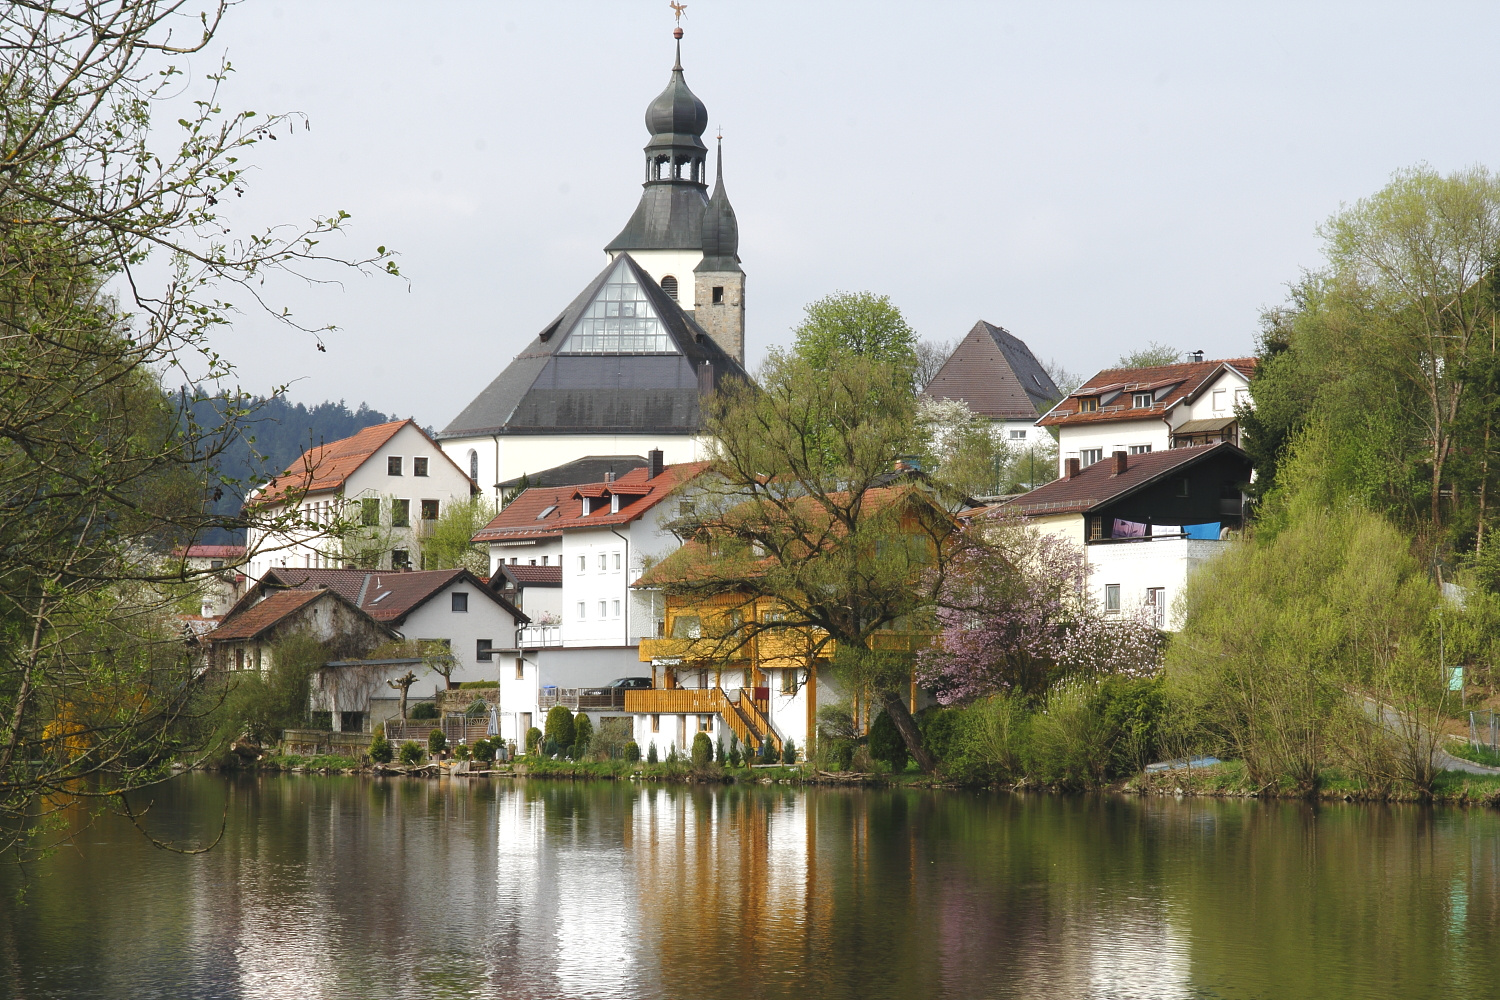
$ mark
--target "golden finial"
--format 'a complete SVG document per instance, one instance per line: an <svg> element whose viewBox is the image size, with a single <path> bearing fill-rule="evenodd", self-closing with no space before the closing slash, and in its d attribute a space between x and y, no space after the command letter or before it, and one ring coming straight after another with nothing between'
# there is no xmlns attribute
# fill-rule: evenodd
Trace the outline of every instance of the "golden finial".
<svg viewBox="0 0 1500 1000"><path fill-rule="evenodd" d="M670 0L669 5L674 12L674 19L679 23L685 13L687 5L676 0Z"/></svg>

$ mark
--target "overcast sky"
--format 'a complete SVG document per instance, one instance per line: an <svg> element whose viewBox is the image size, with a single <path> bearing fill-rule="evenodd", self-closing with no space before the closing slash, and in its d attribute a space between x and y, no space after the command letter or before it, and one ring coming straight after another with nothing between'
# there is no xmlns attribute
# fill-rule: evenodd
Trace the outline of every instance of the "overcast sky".
<svg viewBox="0 0 1500 1000"><path fill-rule="evenodd" d="M1445 172L1478 163L1497 167L1500 6L1155 3L1047 4L689 0L682 55L688 82L725 136L725 181L740 223L750 364L788 339L805 303L839 289L888 293L923 339L958 339L981 317L1023 338L1037 355L1086 374L1153 340L1218 357L1253 353L1260 310L1283 300L1287 283L1321 259L1315 226L1341 205L1377 190L1395 169L1425 161ZM339 325L320 354L311 339L247 314L219 342L252 391L291 381L294 400L360 402L442 428L606 263L602 248L623 226L640 196L645 107L669 79L672 18L666 0L400 3L251 0L231 11L220 36L237 71L223 96L224 106L307 113L312 127L259 148L249 194L233 206L237 222L289 221L341 208L355 217L343 253L394 247L408 281L376 277L315 289L278 289L305 321Z"/></svg>

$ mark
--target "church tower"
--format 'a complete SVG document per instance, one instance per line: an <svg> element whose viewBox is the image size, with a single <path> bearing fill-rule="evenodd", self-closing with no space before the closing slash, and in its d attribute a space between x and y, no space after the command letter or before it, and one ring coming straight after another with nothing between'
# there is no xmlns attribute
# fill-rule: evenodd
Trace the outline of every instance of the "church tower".
<svg viewBox="0 0 1500 1000"><path fill-rule="evenodd" d="M638 206L623 230L604 248L612 260L626 252L737 361L744 362L743 290L744 275L739 265L737 225L723 185L721 160L713 198L709 197L706 171L707 151L701 137L708 127L708 110L686 84L681 59L682 28L676 28L676 58L667 88L649 104L644 119L650 138L645 148L645 187Z"/></svg>

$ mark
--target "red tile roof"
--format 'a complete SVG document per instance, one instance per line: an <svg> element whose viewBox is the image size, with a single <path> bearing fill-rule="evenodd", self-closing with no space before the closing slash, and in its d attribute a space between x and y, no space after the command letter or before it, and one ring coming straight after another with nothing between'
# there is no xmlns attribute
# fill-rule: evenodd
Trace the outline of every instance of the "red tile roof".
<svg viewBox="0 0 1500 1000"><path fill-rule="evenodd" d="M409 424L433 445L434 451L457 470L459 468L413 420L407 419L367 427L352 436L310 449L252 498L255 503L274 501L294 491L309 494L341 489L348 478L404 427Z"/></svg>
<svg viewBox="0 0 1500 1000"><path fill-rule="evenodd" d="M556 537L565 529L625 524L642 516L679 486L701 473L710 463L679 463L666 467L658 477L650 478L648 468L634 469L612 482L572 486L528 489L504 508L494 519L473 537L476 542L538 539ZM605 499L616 494L622 498L622 509L612 513L607 502L588 515L582 515L582 498Z"/></svg>
<svg viewBox="0 0 1500 1000"><path fill-rule="evenodd" d="M207 635L207 639L212 642L231 640L252 639L324 596L326 591L319 589L302 591L282 591L274 593L264 599L241 610L232 610L219 627Z"/></svg>
<svg viewBox="0 0 1500 1000"><path fill-rule="evenodd" d="M498 570L519 584L527 585L560 586L562 582L562 565L541 566L514 564L503 564Z"/></svg>
<svg viewBox="0 0 1500 1000"><path fill-rule="evenodd" d="M1026 515L1040 515L1085 512L1157 481L1173 471L1211 455L1223 453L1236 455L1248 461L1244 453L1228 441L1212 445L1178 448L1128 456L1126 472L1115 475L1112 456L1082 469L1071 479L1064 477L998 505L997 510Z"/></svg>
<svg viewBox="0 0 1500 1000"><path fill-rule="evenodd" d="M1096 374L1040 419L1038 426L1070 425L1161 417L1181 402L1192 398L1226 367L1248 378L1253 374L1258 359L1252 357L1137 368L1107 369ZM1079 397L1099 397L1118 391L1123 402L1101 405L1092 412L1079 412ZM1131 405L1130 393L1170 387L1152 406L1138 408Z"/></svg>
<svg viewBox="0 0 1500 1000"><path fill-rule="evenodd" d="M299 592L314 588L325 588L332 590L378 621L399 625L402 620L445 588L457 583L467 581L514 616L524 621L526 617L465 569L400 572L353 569L311 569L282 567L268 570L259 586L264 589L291 588Z"/></svg>

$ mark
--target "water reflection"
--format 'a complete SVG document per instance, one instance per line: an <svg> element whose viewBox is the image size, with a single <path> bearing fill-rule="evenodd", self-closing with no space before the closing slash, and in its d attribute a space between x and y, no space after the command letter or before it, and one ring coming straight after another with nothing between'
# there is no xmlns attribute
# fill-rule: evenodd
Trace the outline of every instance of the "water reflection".
<svg viewBox="0 0 1500 1000"><path fill-rule="evenodd" d="M0 994L21 997L785 997L1392 997L1487 994L1500 968L1496 815L1486 810L1078 798L766 788L403 781L285 776L235 779L189 774L161 789L150 821L160 837L210 839L228 805L229 831L215 852L192 858L157 852L122 824L99 823L45 862L0 871Z"/></svg>

